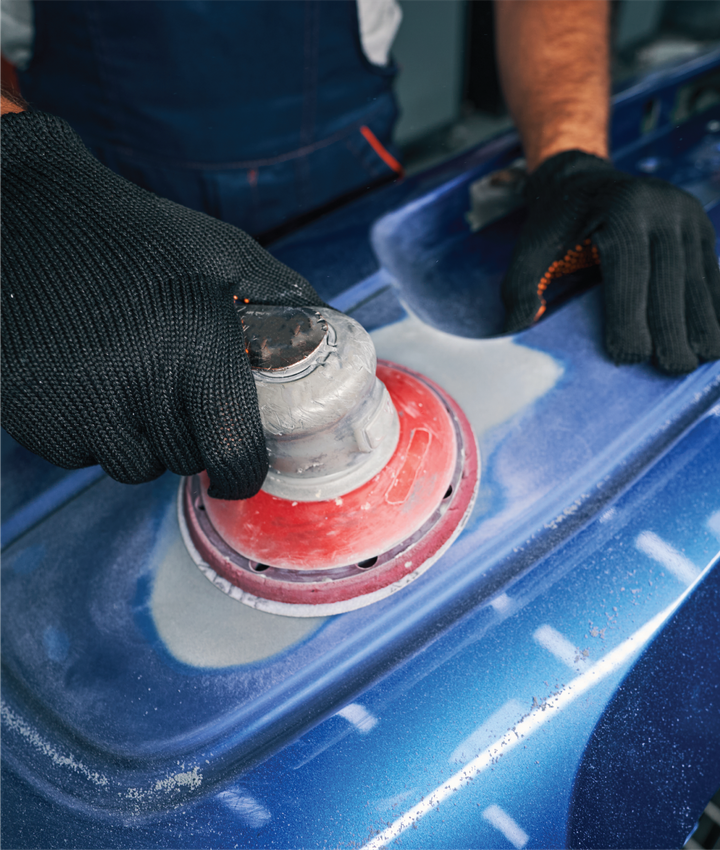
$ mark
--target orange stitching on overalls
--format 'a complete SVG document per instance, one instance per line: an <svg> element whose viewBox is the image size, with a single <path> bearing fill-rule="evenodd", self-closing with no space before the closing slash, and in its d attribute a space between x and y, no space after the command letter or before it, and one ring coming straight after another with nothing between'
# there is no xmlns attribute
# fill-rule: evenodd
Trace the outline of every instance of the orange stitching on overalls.
<svg viewBox="0 0 720 850"><path fill-rule="evenodd" d="M553 280L576 271L596 265L600 263L599 253L597 247L591 244L591 239L587 238L582 245L578 245L573 249L569 250L563 259L552 263L539 282L537 292L541 305L534 317L533 321L537 321L546 310L547 306L543 294Z"/></svg>
<svg viewBox="0 0 720 850"><path fill-rule="evenodd" d="M385 163L401 177L404 177L404 169L400 162L388 152L368 126L363 125L359 128L361 133L377 154Z"/></svg>

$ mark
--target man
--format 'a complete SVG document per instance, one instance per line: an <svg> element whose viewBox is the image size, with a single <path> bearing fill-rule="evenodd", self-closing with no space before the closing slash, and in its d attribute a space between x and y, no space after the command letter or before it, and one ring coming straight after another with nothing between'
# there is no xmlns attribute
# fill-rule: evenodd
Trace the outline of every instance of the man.
<svg viewBox="0 0 720 850"><path fill-rule="evenodd" d="M208 468L215 497L244 498L258 491L268 467L252 380L233 306L234 298L263 303L323 303L305 280L270 257L237 228L152 195L99 165L64 121L3 100L3 135L3 401L5 426L21 443L63 467L98 463L121 482L149 481L167 468L184 475ZM21 81L34 106L67 116L96 154L121 175L199 209L261 231L384 177L399 168L389 142L394 112L391 90L392 66L370 62L364 51L361 22L363 3L35 3L35 54ZM543 291L566 269L599 259L604 274L607 349L617 364L653 359L664 372L682 373L720 355L720 282L712 227L696 200L665 182L618 173L607 160L609 4L600 0L499 0L496 17L500 69L505 96L521 135L531 173L526 191L530 214L503 286L510 332L529 326L544 310Z"/></svg>

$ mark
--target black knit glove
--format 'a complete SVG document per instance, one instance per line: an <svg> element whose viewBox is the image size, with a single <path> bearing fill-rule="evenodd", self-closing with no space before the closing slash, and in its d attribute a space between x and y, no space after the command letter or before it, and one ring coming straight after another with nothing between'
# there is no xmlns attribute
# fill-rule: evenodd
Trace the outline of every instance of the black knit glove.
<svg viewBox="0 0 720 850"><path fill-rule="evenodd" d="M686 373L697 367L699 358L710 360L720 358L720 275L715 249L715 232L700 203L688 193L658 179L634 177L616 169L607 161L580 151L566 151L548 159L529 177L525 191L530 216L519 238L501 291L508 314L506 330L511 333L527 327L545 311L544 291L554 278L599 261L603 273L607 348L615 363L634 363L654 357L657 366L668 373Z"/></svg>
<svg viewBox="0 0 720 850"><path fill-rule="evenodd" d="M208 469L212 497L245 498L257 493L267 472L268 463L253 379L234 302L244 298L255 304L322 305L320 297L302 277L275 260L241 230L158 197L117 176L93 158L66 122L36 111L2 117L2 398L4 427L23 445L60 467L76 468L98 463L116 480L129 483L149 481L168 469L183 475Z"/></svg>

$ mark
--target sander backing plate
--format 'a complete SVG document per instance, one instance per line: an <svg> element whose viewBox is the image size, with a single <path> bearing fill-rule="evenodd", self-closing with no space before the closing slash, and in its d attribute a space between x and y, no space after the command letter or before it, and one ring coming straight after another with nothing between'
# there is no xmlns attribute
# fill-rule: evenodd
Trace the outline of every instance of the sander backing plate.
<svg viewBox="0 0 720 850"><path fill-rule="evenodd" d="M249 606L280 615L317 617L357 609L398 591L427 570L458 536L472 509L479 481L480 467L478 449L469 423L458 405L434 382L407 368L379 360L376 375L386 386L399 415L400 435L397 447L386 467L364 485L337 499L312 502L292 502L261 491L254 498L236 502L212 499L206 494L209 481L205 473L185 479L179 493L179 520L185 544L201 571L220 589Z"/></svg>

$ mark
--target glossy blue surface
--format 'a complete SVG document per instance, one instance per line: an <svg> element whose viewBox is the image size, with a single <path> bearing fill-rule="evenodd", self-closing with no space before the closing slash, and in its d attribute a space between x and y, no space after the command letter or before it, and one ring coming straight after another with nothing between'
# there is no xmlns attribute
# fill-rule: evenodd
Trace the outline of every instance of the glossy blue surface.
<svg viewBox="0 0 720 850"><path fill-rule="evenodd" d="M601 289L558 301L544 322L512 338L493 338L503 318L496 292L522 212L471 235L464 220L469 182L516 157L516 139L510 134L433 171L375 193L299 232L274 248L277 255L306 274L324 296L372 328L379 351L423 358L460 401L476 430L484 467L478 503L465 531L441 560L403 592L364 609L303 626L279 642L277 621L224 598L196 572L180 541L176 511L177 479L170 475L136 488L57 471L8 440L3 450L3 842L16 847L304 847L349 846L456 847L679 846L720 782L717 635L720 607L720 363L706 364L685 378L664 377L645 365L616 368L603 353ZM672 127L679 90L718 65L717 54L644 82L618 98L614 134L617 161L630 170L658 163L658 172L700 195L719 226L718 135L707 131L717 106ZM637 137L648 98L661 102L659 127ZM406 307L429 323L418 346ZM458 351L466 364L458 375L445 364Z"/></svg>

